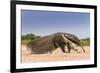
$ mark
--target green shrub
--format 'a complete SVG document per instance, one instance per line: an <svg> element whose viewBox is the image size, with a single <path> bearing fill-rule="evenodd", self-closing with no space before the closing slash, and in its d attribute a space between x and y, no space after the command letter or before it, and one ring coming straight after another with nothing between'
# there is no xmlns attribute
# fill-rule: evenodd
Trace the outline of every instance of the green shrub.
<svg viewBox="0 0 100 73"><path fill-rule="evenodd" d="M89 46L90 44L90 39L88 38L84 39L82 39L81 42L82 45L85 46Z"/></svg>
<svg viewBox="0 0 100 73"><path fill-rule="evenodd" d="M21 44L26 44L33 40L34 40L41 37L42 36L38 36L31 33L31 34L22 35L21 38Z"/></svg>

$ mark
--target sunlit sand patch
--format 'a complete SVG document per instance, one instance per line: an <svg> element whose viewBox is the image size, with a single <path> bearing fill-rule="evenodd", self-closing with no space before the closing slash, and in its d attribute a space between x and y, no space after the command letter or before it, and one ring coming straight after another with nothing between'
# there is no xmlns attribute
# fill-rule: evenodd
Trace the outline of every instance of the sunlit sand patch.
<svg viewBox="0 0 100 73"><path fill-rule="evenodd" d="M22 63L27 63L40 62L44 62L57 61L67 61L71 60L69 61L74 60L72 61L77 60L85 60L90 58L90 47L88 46L84 46L84 48L86 52L84 53L81 49L80 47L76 47L74 48L79 49L80 53L78 53L72 50L71 53L63 53L60 48L58 48L52 52L52 55L51 53L45 54L31 54L29 50L26 49L28 48L24 45L23 44L21 49L22 51Z"/></svg>

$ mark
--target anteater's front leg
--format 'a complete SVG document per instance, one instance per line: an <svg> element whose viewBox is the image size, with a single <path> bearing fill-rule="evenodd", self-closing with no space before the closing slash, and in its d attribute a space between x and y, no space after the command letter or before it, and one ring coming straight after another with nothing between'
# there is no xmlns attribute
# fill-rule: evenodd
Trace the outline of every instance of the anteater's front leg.
<svg viewBox="0 0 100 73"><path fill-rule="evenodd" d="M66 45L61 45L61 49L63 53L66 53L65 46Z"/></svg>

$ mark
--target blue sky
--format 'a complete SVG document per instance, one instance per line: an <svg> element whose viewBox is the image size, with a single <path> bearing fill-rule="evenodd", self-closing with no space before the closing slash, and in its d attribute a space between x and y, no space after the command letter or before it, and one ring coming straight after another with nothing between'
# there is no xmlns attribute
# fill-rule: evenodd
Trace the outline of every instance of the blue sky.
<svg viewBox="0 0 100 73"><path fill-rule="evenodd" d="M82 39L83 38L90 37L90 15L89 13L69 12L64 12L48 11L44 11L28 10L22 10L21 13L21 18L22 28L21 26L22 30L22 35L28 34L31 33L38 35L44 36L50 34L52 34L58 32L62 32L71 33L76 35L80 38Z"/></svg>

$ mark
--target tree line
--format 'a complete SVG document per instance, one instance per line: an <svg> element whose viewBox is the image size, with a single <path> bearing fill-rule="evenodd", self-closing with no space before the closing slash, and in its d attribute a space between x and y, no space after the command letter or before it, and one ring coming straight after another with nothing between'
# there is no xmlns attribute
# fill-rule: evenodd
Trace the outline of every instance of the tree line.
<svg viewBox="0 0 100 73"><path fill-rule="evenodd" d="M21 40L22 44L26 44L31 41L35 39L37 39L41 37L42 36L39 36L31 33L29 34L23 35L21 36Z"/></svg>

